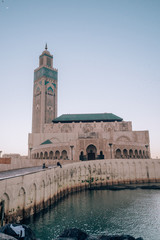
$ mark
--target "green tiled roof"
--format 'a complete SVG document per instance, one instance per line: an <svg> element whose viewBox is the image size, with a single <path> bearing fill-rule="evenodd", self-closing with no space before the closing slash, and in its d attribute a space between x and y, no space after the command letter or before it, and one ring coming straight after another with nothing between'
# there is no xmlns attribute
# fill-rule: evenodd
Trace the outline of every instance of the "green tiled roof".
<svg viewBox="0 0 160 240"><path fill-rule="evenodd" d="M48 144L52 144L52 143L49 139L40 144L41 145Z"/></svg>
<svg viewBox="0 0 160 240"><path fill-rule="evenodd" d="M71 122L94 122L94 121L98 122L102 121L107 122L120 121L124 120L123 119L111 113L98 113L100 114L96 113L98 114L64 114L60 116L53 120L53 123L57 123L60 122L64 123Z"/></svg>

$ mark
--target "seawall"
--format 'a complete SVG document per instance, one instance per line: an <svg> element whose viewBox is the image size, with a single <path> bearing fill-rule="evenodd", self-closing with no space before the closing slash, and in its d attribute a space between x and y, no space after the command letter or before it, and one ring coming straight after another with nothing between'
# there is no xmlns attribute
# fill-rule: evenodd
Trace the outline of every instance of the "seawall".
<svg viewBox="0 0 160 240"><path fill-rule="evenodd" d="M10 158L0 158L0 172L5 171L9 171L9 170L25 168L30 167L42 166L45 161L46 166L52 165L56 165L58 161L59 162L62 164L74 163L70 160L60 160L42 159L31 159L25 158L19 157L21 158L12 157Z"/></svg>
<svg viewBox="0 0 160 240"><path fill-rule="evenodd" d="M76 191L80 191L95 186L117 185L122 184L143 183L160 182L160 159L153 160L153 159L113 159L109 160L98 160L68 164L62 166L62 168L58 167L54 168L47 168L35 173L31 173L24 175L1 180L0 181L0 202L4 202L5 221L16 221L28 217L33 214L54 203L69 193Z"/></svg>

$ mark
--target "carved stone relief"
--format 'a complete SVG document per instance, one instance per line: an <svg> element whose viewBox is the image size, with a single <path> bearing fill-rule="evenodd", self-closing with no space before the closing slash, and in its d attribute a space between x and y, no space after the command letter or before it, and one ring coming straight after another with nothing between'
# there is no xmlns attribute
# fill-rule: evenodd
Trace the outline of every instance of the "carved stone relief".
<svg viewBox="0 0 160 240"><path fill-rule="evenodd" d="M127 122L124 122L120 123L120 131L128 131L128 123Z"/></svg>
<svg viewBox="0 0 160 240"><path fill-rule="evenodd" d="M64 124L61 128L61 132L64 133L68 133L72 131L72 128L68 125L70 124Z"/></svg>
<svg viewBox="0 0 160 240"><path fill-rule="evenodd" d="M125 136L122 136L118 138L117 141L122 142L130 142L130 138Z"/></svg>
<svg viewBox="0 0 160 240"><path fill-rule="evenodd" d="M107 132L112 132L110 131L114 130L114 126L111 124L106 124L104 127L104 131Z"/></svg>
<svg viewBox="0 0 160 240"><path fill-rule="evenodd" d="M85 124L84 128L83 126L83 131L84 133L88 133L92 131L93 131L93 127L89 124Z"/></svg>

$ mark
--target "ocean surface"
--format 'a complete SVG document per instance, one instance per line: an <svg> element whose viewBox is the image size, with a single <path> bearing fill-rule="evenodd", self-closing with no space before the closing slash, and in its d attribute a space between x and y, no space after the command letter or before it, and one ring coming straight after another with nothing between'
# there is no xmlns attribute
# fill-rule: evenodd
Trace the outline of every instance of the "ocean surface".
<svg viewBox="0 0 160 240"><path fill-rule="evenodd" d="M143 237L144 240L160 240L160 190L147 190L138 189L134 190L123 190L119 191L103 190L86 191L73 194L61 200L58 204L47 209L28 220L24 223L30 226L35 233L37 238L44 240L50 240L56 238L65 229L75 227L79 228L85 231L89 234L106 234L110 235L115 234L129 234L135 237Z"/></svg>

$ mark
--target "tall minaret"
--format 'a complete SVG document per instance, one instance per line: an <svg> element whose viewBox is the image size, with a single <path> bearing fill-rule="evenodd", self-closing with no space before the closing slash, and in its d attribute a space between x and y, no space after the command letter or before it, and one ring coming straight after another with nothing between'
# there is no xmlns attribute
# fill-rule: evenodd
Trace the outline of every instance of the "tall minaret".
<svg viewBox="0 0 160 240"><path fill-rule="evenodd" d="M34 78L33 99L33 104L32 125L32 133L42 133L44 128L44 124L51 123L53 119L57 117L57 93L58 73L57 69L53 68L53 57L47 49L47 45L46 43L45 49L42 53L39 58L39 66L34 72Z"/></svg>

